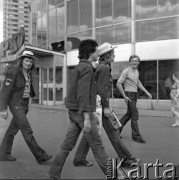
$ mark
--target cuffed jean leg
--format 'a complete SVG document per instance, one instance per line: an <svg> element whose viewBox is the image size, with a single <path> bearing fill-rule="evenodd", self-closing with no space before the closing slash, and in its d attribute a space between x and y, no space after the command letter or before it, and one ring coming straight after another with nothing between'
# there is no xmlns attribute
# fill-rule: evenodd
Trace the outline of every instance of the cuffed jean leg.
<svg viewBox="0 0 179 180"><path fill-rule="evenodd" d="M116 129L114 129L111 123L108 118L103 115L102 119L102 123L105 130L107 134L107 135L111 142L115 150L118 155L118 157L122 159L122 158L124 159L132 157L132 155L123 143L120 138L120 132Z"/></svg>
<svg viewBox="0 0 179 180"><path fill-rule="evenodd" d="M83 161L84 159L85 161L90 148L89 144L86 138L84 137L86 136L82 136L82 138L78 146L75 156L75 160L79 161L82 160Z"/></svg>
<svg viewBox="0 0 179 180"><path fill-rule="evenodd" d="M19 128L22 133L24 139L29 148L36 159L37 161L43 157L46 153L37 143L33 135L33 132L26 116L26 114L28 107L15 107L10 109L13 116L14 117Z"/></svg>
<svg viewBox="0 0 179 180"><path fill-rule="evenodd" d="M55 157L51 167L49 171L49 173L50 179L59 180L61 179L61 172L67 157L68 157L69 152L60 150L59 152Z"/></svg>
<svg viewBox="0 0 179 180"><path fill-rule="evenodd" d="M91 129L91 131L89 132L84 132L84 135L88 142L90 146L94 156L98 164L102 170L105 175L106 175L107 167L107 162L109 158L108 157L103 146L103 144L101 140L101 138L98 132L97 126L97 122L92 112L90 115ZM81 128L82 130L84 127L84 119L83 115L81 115L73 111L69 112L71 113L69 113L72 118L75 122L76 121Z"/></svg>
<svg viewBox="0 0 179 180"><path fill-rule="evenodd" d="M3 157L3 156L7 156L11 155L12 148L14 137L17 133L19 131L19 127L17 125L14 117L13 117L9 126L2 141L0 149L0 156Z"/></svg>
<svg viewBox="0 0 179 180"><path fill-rule="evenodd" d="M91 119L91 131L89 133L85 132L84 135L86 138L90 146L94 156L98 164L102 170L105 175L106 175L107 169L107 162L109 158L108 157L105 151L105 149L102 142L101 138L98 132L97 125L97 123L95 117L94 117L92 118Z"/></svg>
<svg viewBox="0 0 179 180"><path fill-rule="evenodd" d="M66 137L61 147L59 152L57 154L55 158L49 171L50 180L51 179L57 180L61 178L61 172L63 168L65 161L70 151L72 151L72 150L76 144L77 141L80 134L81 130L80 126L70 117L69 125L68 128Z"/></svg>
<svg viewBox="0 0 179 180"><path fill-rule="evenodd" d="M131 102L128 102L128 107L131 113L131 125L132 133L132 137L139 137L141 136L139 132L138 123L138 110L136 105L137 101L137 97L132 98L131 96Z"/></svg>
<svg viewBox="0 0 179 180"><path fill-rule="evenodd" d="M122 126L119 128L119 132L121 133L123 128L126 124L131 118L131 113L129 108L127 105L127 111L125 115L120 119L120 122Z"/></svg>

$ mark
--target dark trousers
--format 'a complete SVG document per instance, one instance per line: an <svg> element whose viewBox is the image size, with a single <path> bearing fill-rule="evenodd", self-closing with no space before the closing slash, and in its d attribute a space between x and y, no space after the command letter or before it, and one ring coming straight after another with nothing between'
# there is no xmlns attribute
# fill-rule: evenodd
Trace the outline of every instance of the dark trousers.
<svg viewBox="0 0 179 180"><path fill-rule="evenodd" d="M0 157L5 157L11 155L12 148L13 142L15 136L18 132L20 130L25 141L31 151L35 157L37 161L40 161L46 154L46 153L37 143L33 135L33 132L30 125L26 115L28 112L28 100L26 100L22 99L22 101L20 105L10 105L9 107L13 117L9 126L2 141L0 149Z"/></svg>
<svg viewBox="0 0 179 180"><path fill-rule="evenodd" d="M122 125L121 129L120 127L120 132L121 132L126 123L131 119L131 123L132 135L133 138L137 137L141 137L140 132L139 134L138 121L138 110L136 105L137 103L137 93L133 92L125 92L126 96L132 101L130 102L129 100L127 107L127 112L120 120L120 121Z"/></svg>
<svg viewBox="0 0 179 180"><path fill-rule="evenodd" d="M111 143L117 154L120 159L127 159L132 157L131 153L128 150L121 140L120 137L120 133L118 129L114 129L111 123L108 118L104 116L104 114L103 113L102 119L102 123L103 127L106 132L107 135L111 142ZM84 135L81 140L75 155L75 159L78 160L85 160L87 155L89 151L90 146L89 146L88 142L85 137Z"/></svg>
<svg viewBox="0 0 179 180"><path fill-rule="evenodd" d="M69 111L69 116L70 120L68 129L66 137L62 145L53 162L49 172L50 179L57 180L61 179L61 172L67 157L69 153L74 147L75 146L82 129L84 128L84 119L83 115L78 113L78 111L70 110ZM103 146L100 136L98 132L96 119L95 118L93 114L91 112L90 117L91 127L91 131L89 132L84 132L84 135L88 142L92 150L94 156L98 164L102 170L105 175L106 175L107 169L107 165L108 157Z"/></svg>

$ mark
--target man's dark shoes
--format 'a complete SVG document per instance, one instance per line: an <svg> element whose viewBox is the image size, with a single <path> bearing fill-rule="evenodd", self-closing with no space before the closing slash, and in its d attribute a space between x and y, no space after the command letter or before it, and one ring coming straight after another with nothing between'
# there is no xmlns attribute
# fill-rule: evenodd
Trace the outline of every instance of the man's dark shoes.
<svg viewBox="0 0 179 180"><path fill-rule="evenodd" d="M132 138L135 142L142 143L146 143L144 139L141 137L132 137Z"/></svg>
<svg viewBox="0 0 179 180"><path fill-rule="evenodd" d="M54 156L50 155L48 155L48 154L44 156L36 162L38 162L38 164L42 165L52 158Z"/></svg>
<svg viewBox="0 0 179 180"><path fill-rule="evenodd" d="M11 156L3 156L5 157L0 157L0 161L16 161L16 158L15 158Z"/></svg>
<svg viewBox="0 0 179 180"><path fill-rule="evenodd" d="M81 161L74 160L73 163L74 166L79 167L89 167L94 165L90 162L86 160L79 160Z"/></svg>

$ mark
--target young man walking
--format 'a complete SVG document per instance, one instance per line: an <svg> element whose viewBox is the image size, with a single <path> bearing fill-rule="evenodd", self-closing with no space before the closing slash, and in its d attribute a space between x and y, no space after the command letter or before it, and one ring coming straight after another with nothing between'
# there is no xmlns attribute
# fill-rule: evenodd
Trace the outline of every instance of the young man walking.
<svg viewBox="0 0 179 180"><path fill-rule="evenodd" d="M66 137L59 151L56 156L50 169L49 174L51 180L61 180L61 175L62 169L69 153L74 147L76 143L81 132L82 131L91 148L95 158L98 164L106 176L107 166L108 157L104 149L100 136L98 132L97 123L93 113L96 109L96 89L95 70L92 65L93 62L97 61L98 56L97 41L88 39L81 42L79 46L79 60L80 60L79 64L75 67L71 81L70 88L68 93L66 105L68 110L70 120Z"/></svg>
<svg viewBox="0 0 179 180"><path fill-rule="evenodd" d="M130 67L126 68L122 73L120 77L117 82L117 86L123 97L127 105L127 112L120 120L122 127L120 127L120 132L121 132L126 123L131 119L132 137L133 140L140 143L145 143L145 140L144 140L139 132L138 121L138 110L136 105L137 103L137 96L138 88L145 92L148 97L152 99L152 95L146 90L142 84L139 79L139 74L138 69L137 69L140 62L140 58L136 55L132 55L131 57L130 55L129 61ZM123 86L124 84L124 90L123 88L122 84Z"/></svg>
<svg viewBox="0 0 179 180"><path fill-rule="evenodd" d="M8 115L8 110L7 112L8 105L13 117L10 124L7 130L1 144L0 149L0 161L16 161L16 158L12 157L11 154L13 142L15 136L18 132L20 130L26 143L33 154L36 160L40 165L52 158L52 155L48 155L37 143L33 135L33 132L30 125L26 115L27 115L29 108L28 106L30 98L35 96L34 90L32 84L31 70L33 69L34 65L34 61L35 57L31 51L24 51L22 55L17 59L18 61L17 65L12 68L6 72L5 79L0 94L0 114L2 118L7 119Z"/></svg>
<svg viewBox="0 0 179 180"><path fill-rule="evenodd" d="M124 164L123 162L122 166L126 167L130 167L132 164L140 162L139 161L139 160L133 157L121 140L120 137L120 133L118 128L114 127L110 121L110 118L112 114L112 109L109 104L109 100L111 96L112 89L112 85L111 66L111 62L113 62L115 57L114 52L114 48L116 47L112 47L110 43L105 43L98 47L99 53L99 65L96 70L97 86L98 93L101 98L102 112L103 110L102 119L102 124L117 154L120 159L123 159ZM92 166L92 163L87 161L86 157L89 151L89 145L87 141L84 136L83 136L81 141L79 145L73 162L74 166Z"/></svg>

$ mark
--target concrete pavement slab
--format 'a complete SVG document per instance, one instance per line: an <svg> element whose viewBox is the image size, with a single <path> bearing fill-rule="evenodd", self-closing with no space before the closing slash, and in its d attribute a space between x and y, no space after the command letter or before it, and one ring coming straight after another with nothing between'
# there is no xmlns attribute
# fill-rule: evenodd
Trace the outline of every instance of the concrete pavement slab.
<svg viewBox="0 0 179 180"><path fill-rule="evenodd" d="M131 128L129 122L124 128L122 134L123 139L122 140L127 147L132 153L136 157L141 159L141 174L144 170L144 164L149 163L156 163L157 158L165 166L159 170L161 175L166 169L166 164L168 163L179 164L179 143L178 139L179 135L179 128L171 127L174 121L172 117L164 117L154 116L140 116L139 124L140 131L147 144L140 144L131 140ZM36 139L40 146L41 146L50 154L56 154L65 137L68 125L68 116L67 111L56 109L46 109L35 107L31 107L28 116L31 125ZM50 160L46 165L38 165L29 149L28 148L20 132L15 137L12 151L12 155L17 158L17 162L0 162L0 179L48 179L48 171L53 160ZM93 156L91 150L88 155L87 160L93 162L94 166L88 168L74 167L72 163L77 146L75 148L70 154L65 164L62 175L65 179L105 179L105 178L101 170L97 164ZM117 156L104 130L102 130L102 139L108 155L115 159ZM148 175L154 178L154 170L152 167ZM117 114L118 118L122 118L122 114ZM10 121L10 116L7 121L7 125Z"/></svg>

